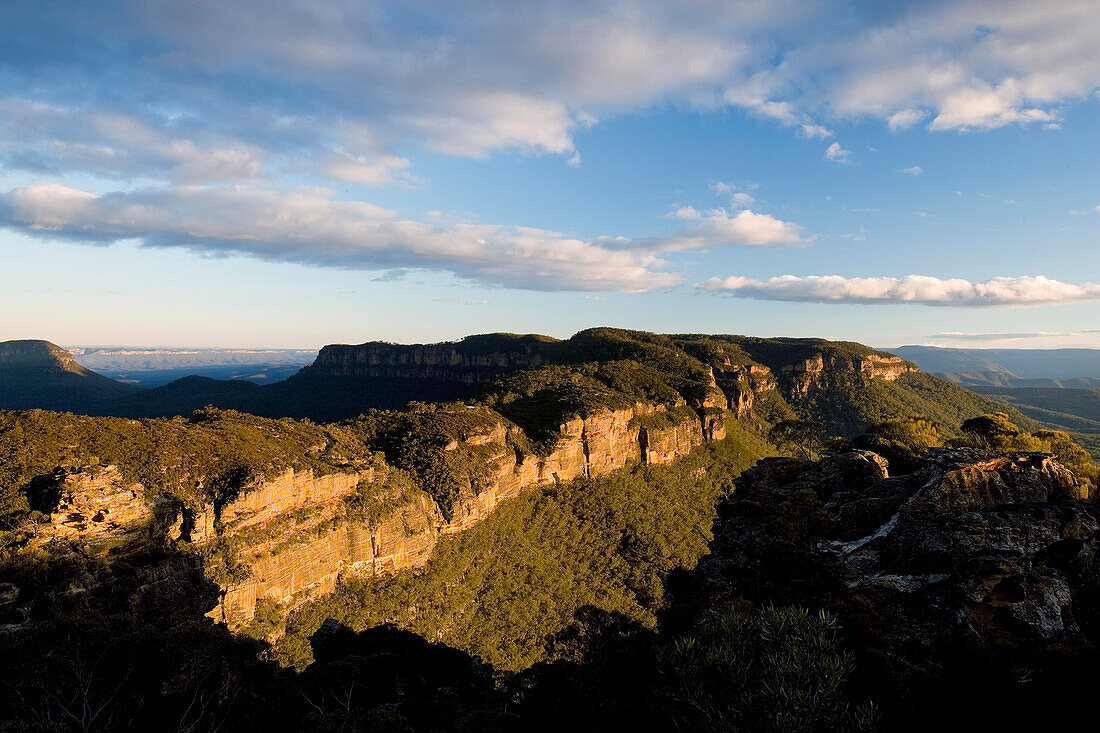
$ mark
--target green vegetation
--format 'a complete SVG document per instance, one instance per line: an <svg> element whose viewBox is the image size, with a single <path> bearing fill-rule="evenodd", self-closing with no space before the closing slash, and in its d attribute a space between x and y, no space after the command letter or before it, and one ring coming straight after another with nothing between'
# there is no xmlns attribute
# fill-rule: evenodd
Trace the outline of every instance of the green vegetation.
<svg viewBox="0 0 1100 733"><path fill-rule="evenodd" d="M1000 412L978 416L965 421L961 425L962 432L986 447L1004 449L1011 445L1015 445L1020 432L1019 428L1011 422L1007 414Z"/></svg>
<svg viewBox="0 0 1100 733"><path fill-rule="evenodd" d="M911 417L888 420L868 426L865 432L852 440L849 446L859 449L872 451L886 458L890 462L891 472L914 470L929 448L942 446L943 442L938 424L919 414Z"/></svg>
<svg viewBox="0 0 1100 733"><path fill-rule="evenodd" d="M652 625L663 594L662 580L675 568L691 567L706 550L717 500L730 490L734 476L771 451L760 438L731 422L731 437L701 449L673 466L635 467L600 479L582 480L530 492L501 505L489 518L467 531L441 541L426 568L377 579L348 581L329 596L309 604L289 616L286 636L276 648L282 662L302 667L310 658L306 639L329 617L361 630L388 621L477 655L504 669L521 669L544 657L544 637L568 625L578 607L594 605Z"/></svg>
<svg viewBox="0 0 1100 733"><path fill-rule="evenodd" d="M997 450L1043 451L1055 454L1059 461L1088 483L1090 495L1094 495L1100 484L1100 464L1095 463L1087 450L1075 442L1071 436L1064 431L1041 429L1026 433L1010 420L1007 414L1000 412L978 416L967 421L962 424L963 438L951 442L956 445L968 445Z"/></svg>
<svg viewBox="0 0 1100 733"><path fill-rule="evenodd" d="M975 391L1006 402L1033 420L1040 421L1049 428L1069 432L1075 440L1089 450L1093 457L1100 460L1100 389L1086 389L1046 387L970 387Z"/></svg>
<svg viewBox="0 0 1100 733"><path fill-rule="evenodd" d="M806 361L819 354L829 357L851 361L865 358L871 356L889 357L889 354L855 342L841 341L831 341L814 338L775 338L735 337L740 347L756 361L767 365L777 372L780 366Z"/></svg>
<svg viewBox="0 0 1100 733"><path fill-rule="evenodd" d="M861 433L865 426L918 413L941 426L948 435L953 435L964 420L989 412L1007 411L1014 421L1033 430L1041 426L1000 401L979 395L928 374L918 372L903 375L896 380L870 379L852 373L835 373L824 377L819 385L805 394L788 395L788 401L800 416L823 423L830 434L852 437Z"/></svg>
<svg viewBox="0 0 1100 733"><path fill-rule="evenodd" d="M136 420L85 416L41 411L0 412L0 514L26 510L26 486L35 477L51 474L56 468L116 464L126 479L141 484L150 492L166 491L186 500L226 498L251 478L269 478L291 468L297 470L312 469L320 475L370 465L372 453L360 434L340 426L318 426L306 421L264 419L241 413L206 408L188 418Z"/></svg>
<svg viewBox="0 0 1100 733"><path fill-rule="evenodd" d="M729 610L694 630L693 634L675 640L662 650L661 661L666 676L674 690L672 695L678 730L788 732L811 731L865 731L875 729L877 715L873 705L852 706L845 694L843 686L853 667L851 655L841 650L837 619L823 611L815 615L796 608L768 607L756 612L745 613Z"/></svg>
<svg viewBox="0 0 1100 733"><path fill-rule="evenodd" d="M879 440L902 444L916 450L925 450L942 444L939 427L936 423L923 416L917 415L909 417L889 420L869 426L864 433Z"/></svg>
<svg viewBox="0 0 1100 733"><path fill-rule="evenodd" d="M824 436L824 426L818 422L798 420L784 420L775 424L768 433L768 440L781 449L787 446L795 447L805 460L810 460L815 452L820 451L822 440Z"/></svg>
<svg viewBox="0 0 1100 733"><path fill-rule="evenodd" d="M436 501L445 518L449 520L458 497L464 493L480 494L487 480L485 469L497 449L488 444L473 444L467 441L473 436L484 436L501 429L506 430L505 439L517 449L531 450L523 435L509 429L509 425L499 414L487 408L460 403L444 404L410 403L406 412L373 411L342 424L344 428L383 452L388 463L408 472L414 481Z"/></svg>

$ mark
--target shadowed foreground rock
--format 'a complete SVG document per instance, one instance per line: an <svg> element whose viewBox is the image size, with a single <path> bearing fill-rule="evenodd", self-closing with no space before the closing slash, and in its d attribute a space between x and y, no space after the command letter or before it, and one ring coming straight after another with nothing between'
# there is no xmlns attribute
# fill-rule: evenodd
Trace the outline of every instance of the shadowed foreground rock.
<svg viewBox="0 0 1100 733"><path fill-rule="evenodd" d="M956 703L945 700L964 688L975 706L985 685L1026 694L1078 666L1095 664L1094 645L1100 632L1100 569L1097 565L1098 511L1080 480L1048 454L1024 452L1003 453L970 449L933 449L915 472L891 477L886 460L865 450L829 456L816 463L769 458L739 477L735 494L720 507L712 550L678 592L677 607L666 622L670 628L683 621L681 614L696 618L744 601L830 608L840 614L865 676L863 683L875 696L932 717L928 706L940 705L945 716ZM1012 699L982 714L995 717L1012 709Z"/></svg>

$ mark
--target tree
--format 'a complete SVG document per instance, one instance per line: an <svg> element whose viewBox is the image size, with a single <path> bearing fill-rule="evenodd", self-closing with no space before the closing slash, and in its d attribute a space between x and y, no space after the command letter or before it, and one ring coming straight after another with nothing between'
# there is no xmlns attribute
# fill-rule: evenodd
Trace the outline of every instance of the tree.
<svg viewBox="0 0 1100 733"><path fill-rule="evenodd" d="M806 460L812 459L814 449L819 448L824 434L824 426L818 422L798 420L783 420L772 427L768 435L768 440L781 449L786 445L790 445L797 449Z"/></svg>
<svg viewBox="0 0 1100 733"><path fill-rule="evenodd" d="M922 415L915 415L910 417L888 420L870 426L864 431L867 435L884 440L896 442L917 450L924 451L928 448L942 445L938 424Z"/></svg>
<svg viewBox="0 0 1100 733"><path fill-rule="evenodd" d="M1007 414L1000 412L990 414L986 414L964 421L961 426L962 431L973 437L982 445L986 447L1006 449L1012 446L1013 439L1020 435L1020 430L1015 424L1011 422Z"/></svg>

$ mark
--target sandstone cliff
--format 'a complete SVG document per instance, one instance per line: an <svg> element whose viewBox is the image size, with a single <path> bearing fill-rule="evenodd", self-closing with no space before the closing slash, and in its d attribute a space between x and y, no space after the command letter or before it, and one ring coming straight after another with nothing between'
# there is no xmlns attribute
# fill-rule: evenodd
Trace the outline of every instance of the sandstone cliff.
<svg viewBox="0 0 1100 733"><path fill-rule="evenodd" d="M129 479L114 465L62 469L37 481L35 505L49 512L49 526L37 542L43 545L62 543L94 557L144 561L160 556L164 568L197 555L204 559L206 575L220 587L218 603L208 615L236 630L250 622L260 601L276 602L285 611L333 590L341 578L393 572L426 564L440 536L463 531L488 516L500 502L538 486L604 475L632 463L667 464L705 442L724 438L724 411L668 411L664 406L639 403L628 409L607 409L565 418L545 456L526 450L522 430L489 410L459 406L426 416L450 427L435 455L463 466L462 480L453 493L432 492L414 482L412 475L376 457L357 470L318 474L311 470L287 470L269 479L248 479L202 501L153 490Z"/></svg>
<svg viewBox="0 0 1100 733"><path fill-rule="evenodd" d="M405 345L377 342L355 345L331 345L323 347L315 361L308 369L310 373L337 377L414 379L470 386L491 380L516 370L536 368L548 363L547 347L555 341L547 337L531 335L490 334L482 336L472 336L457 342Z"/></svg>
<svg viewBox="0 0 1100 733"><path fill-rule="evenodd" d="M804 393L821 382L822 377L830 373L853 373L868 378L881 378L891 382L905 374L918 371L916 367L900 358L894 356L870 354L865 356L852 358L823 354L817 354L812 357L781 367L780 373L793 391Z"/></svg>

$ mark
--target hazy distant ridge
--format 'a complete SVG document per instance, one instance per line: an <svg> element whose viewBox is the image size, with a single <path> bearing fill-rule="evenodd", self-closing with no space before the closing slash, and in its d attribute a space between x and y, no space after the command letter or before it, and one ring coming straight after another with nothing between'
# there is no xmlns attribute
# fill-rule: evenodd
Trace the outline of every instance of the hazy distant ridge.
<svg viewBox="0 0 1100 733"><path fill-rule="evenodd" d="M1082 378L1100 379L1100 349L1075 348L1053 349L963 349L908 345L886 350L918 365L923 371L952 374L968 372L1006 372L1023 379L1041 379L1070 380Z"/></svg>

